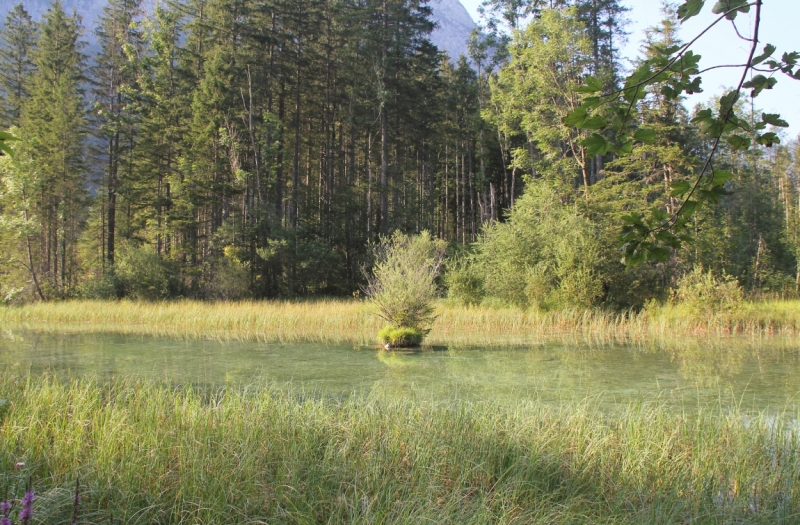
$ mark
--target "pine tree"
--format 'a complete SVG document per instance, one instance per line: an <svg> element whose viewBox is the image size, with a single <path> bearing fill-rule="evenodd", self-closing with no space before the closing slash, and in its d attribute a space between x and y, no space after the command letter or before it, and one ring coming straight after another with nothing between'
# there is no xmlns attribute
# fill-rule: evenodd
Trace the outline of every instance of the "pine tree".
<svg viewBox="0 0 800 525"><path fill-rule="evenodd" d="M92 71L94 106L97 116L96 133L104 147L100 157L104 159L102 188L104 197L105 220L104 259L112 266L115 259L117 225L117 199L120 189L125 187L125 172L130 179L136 135L130 90L135 82L134 69L131 65L129 58L142 56L143 44L136 22L140 15L139 0L112 0L104 8L95 32L100 49Z"/></svg>
<svg viewBox="0 0 800 525"><path fill-rule="evenodd" d="M86 176L85 149L86 123L81 86L83 79L83 56L80 51L80 21L77 16L67 17L60 2L56 0L45 13L40 29L38 48L34 56L35 72L31 77L30 97L23 107L20 127L23 141L19 149L18 169L27 171L24 175L30 182L28 215L36 217L40 224L35 245L35 264L39 269L43 288L49 288L55 296L64 297L74 292L78 279L77 240L80 236L86 201Z"/></svg>
<svg viewBox="0 0 800 525"><path fill-rule="evenodd" d="M32 57L35 47L37 32L36 25L22 4L18 3L7 15L5 25L0 31L0 90L5 98L3 110L3 126L18 125L23 105L29 96L29 80L34 68Z"/></svg>

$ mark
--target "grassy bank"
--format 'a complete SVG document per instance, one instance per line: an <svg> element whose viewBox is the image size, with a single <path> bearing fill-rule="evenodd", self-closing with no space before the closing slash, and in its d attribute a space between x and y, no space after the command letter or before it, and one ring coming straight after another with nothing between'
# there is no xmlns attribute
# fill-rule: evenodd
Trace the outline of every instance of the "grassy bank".
<svg viewBox="0 0 800 525"><path fill-rule="evenodd" d="M20 307L0 307L0 325L73 333L113 333L230 340L254 340L266 342L311 342L373 344L383 323L368 312L364 302L349 300L321 300L302 302L257 302L211 303L184 301L154 303L122 301L116 302L81 301L38 303ZM555 338L591 342L635 341L683 336L772 335L800 335L800 300L745 303L734 312L718 313L698 312L679 306L656 307L640 313L621 313L598 310L570 310L553 312L527 311L512 308L462 307L443 301L437 307L438 318L426 341L430 344L460 345L465 344L495 345L532 343Z"/></svg>
<svg viewBox="0 0 800 525"><path fill-rule="evenodd" d="M523 402L513 406L450 404L435 406L377 396L338 403L305 399L267 388L210 394L131 383L99 388L90 381L65 384L47 379L17 380L5 376L0 392L11 404L0 426L0 489L17 495L29 479L37 491L35 523L67 522L72 514L75 479L80 476L82 497L81 522L150 523L548 523L796 523L800 516L800 456L796 436L775 419L748 418L711 408L690 419L658 406L630 407L613 416L598 414L590 403L554 409Z"/></svg>

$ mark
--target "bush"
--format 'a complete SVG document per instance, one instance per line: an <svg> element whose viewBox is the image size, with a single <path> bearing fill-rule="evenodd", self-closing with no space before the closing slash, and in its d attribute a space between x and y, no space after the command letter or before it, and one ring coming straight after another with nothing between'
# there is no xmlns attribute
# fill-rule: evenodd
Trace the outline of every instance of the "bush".
<svg viewBox="0 0 800 525"><path fill-rule="evenodd" d="M397 329L410 328L425 334L434 320L434 302L438 294L436 282L444 258L445 241L435 239L426 231L413 236L397 232L390 237L384 238L376 250L376 259L371 275L364 271L368 284L362 288L375 314Z"/></svg>
<svg viewBox="0 0 800 525"><path fill-rule="evenodd" d="M161 300L178 295L179 286L177 278L177 271L169 261L163 259L156 253L146 247L123 246L117 252L115 267L116 276L121 284L124 296L134 299L147 300Z"/></svg>
<svg viewBox="0 0 800 525"><path fill-rule="evenodd" d="M482 302L484 295L484 279L476 269L468 260L462 259L450 268L447 272L444 279L448 292L448 297L466 306L477 305Z"/></svg>
<svg viewBox="0 0 800 525"><path fill-rule="evenodd" d="M415 328L407 327L398 328L391 326L387 326L379 332L379 339L381 343L396 348L404 348L418 346L422 343L426 332Z"/></svg>
<svg viewBox="0 0 800 525"><path fill-rule="evenodd" d="M570 201L569 192L547 181L535 181L527 187L525 194L517 200L506 222L496 222L487 226L467 269L460 269L450 281L458 285L457 292L462 294L470 283L466 276L470 276L473 283L481 283L481 293L522 308L530 306L546 310L570 307L590 307L600 303L604 294L603 276L601 270L604 260L597 227L580 210L576 203Z"/></svg>
<svg viewBox="0 0 800 525"><path fill-rule="evenodd" d="M124 285L116 275L113 268L107 271L100 276L92 279L82 284L78 293L79 297L86 299L91 299L108 300L119 299L124 293Z"/></svg>
<svg viewBox="0 0 800 525"><path fill-rule="evenodd" d="M220 300L240 300L248 298L251 293L251 274L250 263L242 261L240 255L231 245L223 249L223 256L216 259L211 269L211 277L205 285L207 297Z"/></svg>
<svg viewBox="0 0 800 525"><path fill-rule="evenodd" d="M741 306L743 299L743 290L735 278L724 273L720 276L715 276L712 270L705 271L702 266L698 266L681 278L672 293L673 301L691 309L695 313L714 313L733 312Z"/></svg>

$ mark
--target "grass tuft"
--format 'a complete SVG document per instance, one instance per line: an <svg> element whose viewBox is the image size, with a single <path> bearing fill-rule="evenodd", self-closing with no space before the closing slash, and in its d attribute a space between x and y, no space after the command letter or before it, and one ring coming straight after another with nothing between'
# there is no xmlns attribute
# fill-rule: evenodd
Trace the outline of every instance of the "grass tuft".
<svg viewBox="0 0 800 525"><path fill-rule="evenodd" d="M600 412L591 401L555 408L522 401L508 405L455 402L430 404L380 393L338 401L263 387L206 391L124 381L102 386L88 379L65 382L46 377L24 378L5 376L0 384L0 397L9 399L9 409L0 427L0 488L13 496L30 480L37 492L34 516L46 523L68 522L73 512L72 488L81 476L81 522L206 524L277 523L745 523L792 523L800 519L800 458L796 419L750 416L709 407L688 418L658 404L639 403L612 414Z"/></svg>

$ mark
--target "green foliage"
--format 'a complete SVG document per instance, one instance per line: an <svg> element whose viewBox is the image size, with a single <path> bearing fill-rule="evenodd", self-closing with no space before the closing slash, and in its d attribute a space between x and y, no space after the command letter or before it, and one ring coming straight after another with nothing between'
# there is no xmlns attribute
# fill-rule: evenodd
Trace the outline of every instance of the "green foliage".
<svg viewBox="0 0 800 525"><path fill-rule="evenodd" d="M178 296L181 289L175 266L169 261L163 259L149 247L137 247L129 245L120 246L116 263L114 268L115 276L118 280L123 291L122 295L129 298L152 301L165 299Z"/></svg>
<svg viewBox="0 0 800 525"><path fill-rule="evenodd" d="M673 301L688 308L695 314L732 313L741 307L743 302L743 290L736 279L724 273L720 276L715 275L713 270L706 271L702 266L698 266L683 276L678 282L676 287L673 291Z"/></svg>
<svg viewBox="0 0 800 525"><path fill-rule="evenodd" d="M516 141L518 146L511 150L512 166L528 174L547 173L571 182L576 174L576 167L584 173L585 184L589 184L586 159L580 152L584 140L605 140L602 136L574 128L577 121L592 129L604 127L598 119L589 119L585 109L570 113L580 102L574 91L579 88L591 63L591 44L575 10L546 10L522 31L516 32L510 49L511 60L490 83L492 102L483 112L484 119L496 126L501 135L509 137L522 136L526 140ZM601 89L603 85L592 78L592 85ZM537 147L535 154L529 150L530 143Z"/></svg>
<svg viewBox="0 0 800 525"><path fill-rule="evenodd" d="M674 251L691 241L691 220L704 203L718 203L727 192L724 184L733 177L732 173L714 167L713 159L724 142L735 151L748 151L754 143L768 147L780 142L777 134L767 127L786 127L787 123L776 114L763 114L760 122L750 122L739 117L734 109L744 89L750 89L753 99L765 89L772 89L777 82L776 73L782 72L794 79L800 79L800 69L795 71L800 54L786 52L780 61L767 61L776 51L775 46L767 44L760 55L756 55L762 6L762 2L755 2L756 22L753 27L749 57L744 64L742 79L737 87L720 97L718 108L707 108L699 112L692 121L711 143L703 164L692 182L676 181L672 182L672 196L680 199L679 204L666 211L659 206L653 206L648 213L633 212L623 217L625 224L621 235L626 263L634 265L650 261L666 262ZM584 131L608 127L614 134L610 138L594 133L582 142L590 156L612 152L619 156L630 155L637 144L652 144L658 136L636 120L637 108L647 96L650 87L661 84L660 95L668 101L677 101L684 95L701 91L700 56L690 50L691 43L684 45L677 44L650 48L651 53L627 78L622 89L603 95L601 85L591 78L575 91L583 96L583 102L562 119L564 124ZM718 1L711 10L733 22L738 14L749 12L751 6L744 0ZM679 18L684 21L698 14L704 6L703 0L688 0L677 9ZM755 68L768 75L748 75ZM613 117L607 123L603 116Z"/></svg>
<svg viewBox="0 0 800 525"><path fill-rule="evenodd" d="M85 299L91 299L108 300L119 299L123 297L125 293L125 285L117 276L112 267L98 277L92 278L84 282L80 287L78 292L78 296Z"/></svg>
<svg viewBox="0 0 800 525"><path fill-rule="evenodd" d="M484 238L478 243L466 269L475 279L482 280L486 295L501 299L506 303L523 307L531 306L548 309L576 306L588 307L598 304L603 296L603 281L600 272L603 251L598 239L598 230L579 210L576 203L568 203L569 193L562 187L543 181L538 181L529 185L524 195L518 199L506 222L492 224L486 228Z"/></svg>
<svg viewBox="0 0 800 525"><path fill-rule="evenodd" d="M387 345L391 348L405 348L419 346L424 339L426 332L417 328L409 327L403 327L397 328L393 326L387 326L379 332L379 341L383 344Z"/></svg>
<svg viewBox="0 0 800 525"><path fill-rule="evenodd" d="M481 303L485 294L484 285L484 278L477 269L475 265L469 264L469 259L463 258L453 264L449 265L444 277L444 283L448 293L448 297L466 306L477 305Z"/></svg>
<svg viewBox="0 0 800 525"><path fill-rule="evenodd" d="M436 280L443 262L446 244L442 241L433 239L426 230L418 235L408 235L396 231L391 237L384 238L376 250L375 262L371 273L364 271L368 283L363 289L375 314L395 327L402 328L412 328L425 333L434 320L434 302L438 295Z"/></svg>
<svg viewBox="0 0 800 525"><path fill-rule="evenodd" d="M0 116L3 120L5 126L19 126L23 105L30 96L30 77L34 70L33 56L36 47L37 31L37 25L21 3L16 3L6 16L5 24L0 25L0 90L3 94L3 105L0 109ZM0 151L10 154L7 141L12 139L0 135Z"/></svg>
<svg viewBox="0 0 800 525"><path fill-rule="evenodd" d="M249 297L251 288L251 272L250 265L246 262L242 262L241 258L236 254L234 247L230 246L224 250L224 256L218 259L212 267L211 276L204 287L206 296L211 299L230 300L241 300Z"/></svg>

